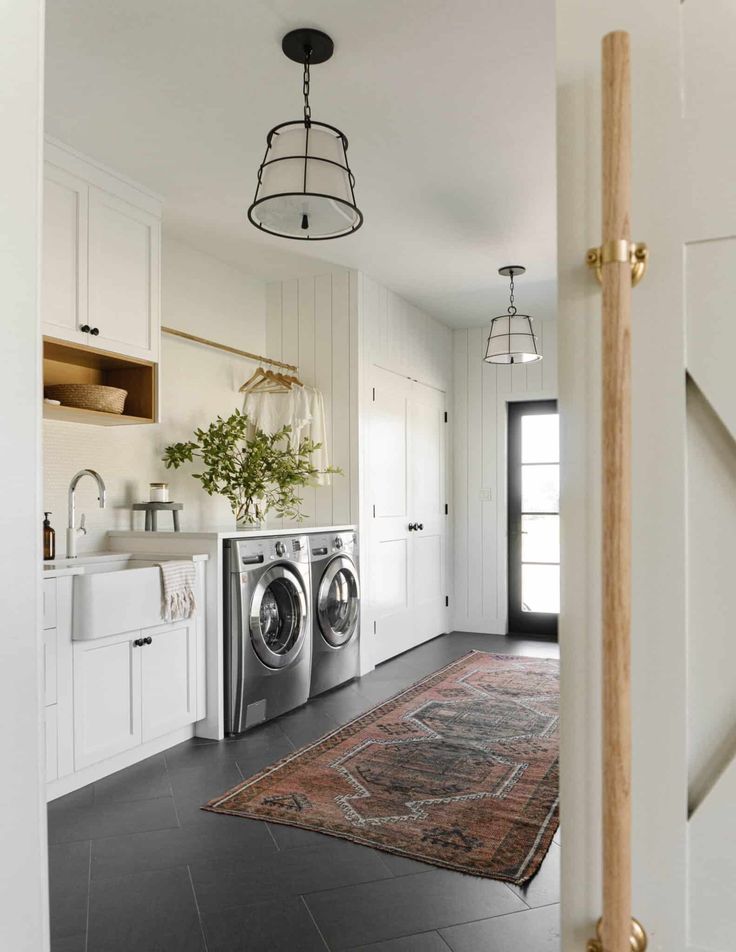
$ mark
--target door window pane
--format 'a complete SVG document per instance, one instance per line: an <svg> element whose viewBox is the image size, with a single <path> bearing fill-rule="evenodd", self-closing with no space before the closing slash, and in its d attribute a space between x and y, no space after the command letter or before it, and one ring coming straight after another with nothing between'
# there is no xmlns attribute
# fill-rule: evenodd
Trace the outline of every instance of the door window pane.
<svg viewBox="0 0 736 952"><path fill-rule="evenodd" d="M559 463L559 414L553 414L532 414L524 416L521 421L521 463Z"/></svg>
<svg viewBox="0 0 736 952"><path fill-rule="evenodd" d="M559 565L544 565L522 564L522 612L559 613L560 572Z"/></svg>
<svg viewBox="0 0 736 952"><path fill-rule="evenodd" d="M559 512L559 465L522 465L522 512L546 512L555 513Z"/></svg>
<svg viewBox="0 0 736 952"><path fill-rule="evenodd" d="M523 515L522 520L522 537L521 554L522 562L532 562L559 563L559 515Z"/></svg>

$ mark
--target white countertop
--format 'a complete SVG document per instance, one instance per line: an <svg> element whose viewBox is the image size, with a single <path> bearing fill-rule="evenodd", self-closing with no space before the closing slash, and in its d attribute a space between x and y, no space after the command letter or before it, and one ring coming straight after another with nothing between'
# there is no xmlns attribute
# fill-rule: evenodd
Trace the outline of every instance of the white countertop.
<svg viewBox="0 0 736 952"><path fill-rule="evenodd" d="M81 565L73 566L69 566L59 565L59 562L52 562L43 564L43 579L85 574L85 567Z"/></svg>
<svg viewBox="0 0 736 952"><path fill-rule="evenodd" d="M184 531L176 533L171 530L157 531L153 532L148 531L117 530L108 532L108 537L123 538L131 540L144 539L150 540L155 538L200 539L219 540L237 538L260 538L336 532L341 531L356 531L356 525L341 525L316 527L294 526L287 529L259 529L240 531L230 528L194 531Z"/></svg>
<svg viewBox="0 0 736 952"><path fill-rule="evenodd" d="M116 552L105 551L101 552L86 553L73 558L60 558L43 562L43 578L57 578L72 575L80 575L85 573L85 566L102 563L126 562L132 560L141 560L149 562L154 559L167 560L171 558L170 554L163 554L159 556L149 553L140 554L125 552ZM206 553L192 555L187 557L190 561L207 561L209 557ZM152 533L127 533L131 535L137 535L150 537Z"/></svg>

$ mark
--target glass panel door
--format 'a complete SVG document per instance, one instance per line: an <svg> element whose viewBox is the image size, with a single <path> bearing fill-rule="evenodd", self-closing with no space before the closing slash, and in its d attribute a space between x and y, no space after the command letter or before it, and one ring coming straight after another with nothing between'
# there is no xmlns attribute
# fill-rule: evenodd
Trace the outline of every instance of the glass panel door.
<svg viewBox="0 0 736 952"><path fill-rule="evenodd" d="M559 517L559 420L556 401L535 401L508 404L508 613L510 633L546 635L556 637L559 608L560 574Z"/></svg>

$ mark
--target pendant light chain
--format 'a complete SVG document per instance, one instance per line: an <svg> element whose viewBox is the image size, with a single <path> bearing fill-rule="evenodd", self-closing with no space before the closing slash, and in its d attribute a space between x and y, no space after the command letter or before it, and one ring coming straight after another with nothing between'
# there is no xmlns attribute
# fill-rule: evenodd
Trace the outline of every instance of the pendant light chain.
<svg viewBox="0 0 736 952"><path fill-rule="evenodd" d="M311 109L309 101L310 85L310 61L312 50L308 45L305 49L305 55L303 79L304 113L304 118L305 126L309 127L311 124Z"/></svg>
<svg viewBox="0 0 736 952"><path fill-rule="evenodd" d="M514 275L512 270L510 274L510 304L507 310L509 316L513 316L518 312L514 304Z"/></svg>

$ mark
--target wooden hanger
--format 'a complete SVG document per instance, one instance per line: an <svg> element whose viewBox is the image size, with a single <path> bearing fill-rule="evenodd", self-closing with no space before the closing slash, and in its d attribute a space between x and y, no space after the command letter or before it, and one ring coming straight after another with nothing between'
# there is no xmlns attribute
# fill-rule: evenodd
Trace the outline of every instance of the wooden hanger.
<svg viewBox="0 0 736 952"><path fill-rule="evenodd" d="M287 392L292 388L291 378L271 370L266 370L260 365L249 379L240 387L240 392Z"/></svg>

